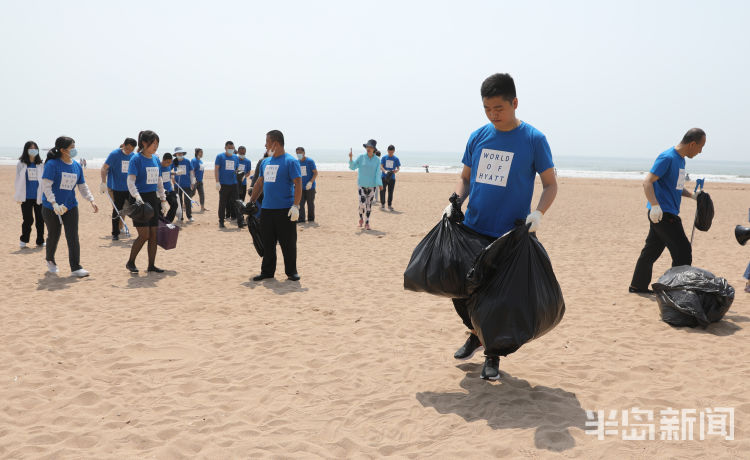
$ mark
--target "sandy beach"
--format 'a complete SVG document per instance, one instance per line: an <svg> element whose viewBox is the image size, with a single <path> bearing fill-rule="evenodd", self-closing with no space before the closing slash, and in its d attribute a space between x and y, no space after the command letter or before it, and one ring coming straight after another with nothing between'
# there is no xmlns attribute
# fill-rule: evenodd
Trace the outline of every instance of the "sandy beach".
<svg viewBox="0 0 750 460"><path fill-rule="evenodd" d="M166 273L131 276L124 267L132 240L110 241L110 206L104 195L94 193L101 212L94 214L87 203L80 204L81 263L92 275L80 280L70 277L64 236L58 248L59 275L46 274L43 249L18 249L22 213L12 198L13 167L0 167L0 202L4 293L0 306L0 458L368 458L388 456L415 458L748 458L750 409L750 314L742 274L750 257L750 249L737 245L732 228L747 221L749 184L707 184L717 210L711 230L694 234L693 264L728 279L738 292L733 306L722 321L704 329L676 329L661 321L655 299L626 293L648 226L641 182L562 178L556 202L544 218L538 237L548 250L568 308L559 327L500 361L501 380L491 383L478 378L484 360L479 354L464 363L452 358L467 334L448 299L404 291L402 275L415 245L437 222L457 179L452 174L399 174L393 212L374 210L369 233L357 228L356 173L321 172L316 201L316 225L298 225L299 283L286 281L280 256L276 280L252 282L261 265L247 230L217 228L217 195L211 175L206 174L207 211L182 228L176 250L158 252L157 263ZM660 440L660 410L734 408L734 441L713 433L698 441L700 423L695 421L693 441ZM623 440L622 410L652 410L657 440ZM612 433L600 438L586 432L587 410L618 413ZM696 202L683 199L682 216L689 237ZM671 264L666 252L654 267L654 282ZM85 176L96 191L99 171L88 169ZM136 263L146 269L145 249Z"/></svg>

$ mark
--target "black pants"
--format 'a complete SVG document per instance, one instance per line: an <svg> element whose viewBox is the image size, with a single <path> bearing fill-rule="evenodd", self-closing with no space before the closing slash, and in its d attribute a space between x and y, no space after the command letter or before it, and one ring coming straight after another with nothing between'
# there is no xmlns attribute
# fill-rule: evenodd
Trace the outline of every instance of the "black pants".
<svg viewBox="0 0 750 460"><path fill-rule="evenodd" d="M114 203L117 210L122 210L123 207L126 201L129 199L130 195L128 191L120 191L112 190L112 199ZM120 232L120 224L121 222L117 212L113 207L112 214L112 236L119 236Z"/></svg>
<svg viewBox="0 0 750 460"><path fill-rule="evenodd" d="M37 204L35 199L28 199L21 203L22 217L22 232L20 240L25 243L29 243L31 234L32 225L35 225L37 234L36 239L36 244L41 246L44 242L44 221L42 215L42 206Z"/></svg>
<svg viewBox="0 0 750 460"><path fill-rule="evenodd" d="M46 260L55 263L55 254L60 237L62 228L64 225L65 236L68 247L69 264L72 272L81 269L80 260L80 250L78 234L78 222L79 216L77 205L61 216L62 220L62 225L56 213L52 210L45 207L42 210L43 219L46 224L48 232L46 251Z"/></svg>
<svg viewBox="0 0 750 460"><path fill-rule="evenodd" d="M299 208L299 222L305 222L306 220L310 222L314 222L315 218L315 203L316 189L311 189L309 190L303 190ZM307 204L307 216L305 207Z"/></svg>
<svg viewBox="0 0 750 460"><path fill-rule="evenodd" d="M455 309L457 313L466 327L471 330L475 328L472 326L470 315L468 311L467 302L468 299L453 298L452 300Z"/></svg>
<svg viewBox="0 0 750 460"><path fill-rule="evenodd" d="M238 187L238 199L244 202L247 192L247 185L245 184L239 184Z"/></svg>
<svg viewBox="0 0 750 460"><path fill-rule="evenodd" d="M380 197L381 205L385 205L386 201L386 189L388 193L388 198L387 203L389 207L392 205L393 195L395 184L395 178L389 178L385 177L382 181L383 181L383 185L380 191Z"/></svg>
<svg viewBox="0 0 750 460"><path fill-rule="evenodd" d="M224 222L226 215L227 219L230 215L237 215L236 210L237 188L237 184L222 184L219 193L220 197L218 215L220 224Z"/></svg>
<svg viewBox="0 0 750 460"><path fill-rule="evenodd" d="M631 283L632 287L643 290L647 289L651 281L653 265L660 256L665 248L668 248L672 258L672 266L691 265L692 261L692 251L690 243L686 236L681 220L678 216L670 213L664 213L661 221L655 224L649 220L650 229L643 248L636 265Z"/></svg>
<svg viewBox="0 0 750 460"><path fill-rule="evenodd" d="M199 197L199 202L202 208L203 206L204 208L205 198L205 194L202 181L198 181L197 183L196 181L196 192L198 193Z"/></svg>
<svg viewBox="0 0 750 460"><path fill-rule="evenodd" d="M192 216L191 200L194 193L189 186L188 188L184 188L184 194L181 188L177 189L178 198L182 205L184 216L190 219Z"/></svg>
<svg viewBox="0 0 750 460"><path fill-rule="evenodd" d="M296 247L297 235L295 222L290 221L288 216L289 208L284 209L263 209L261 213L260 222L261 237L263 244L264 252L261 269L261 273L268 275L274 275L276 268L277 257L276 254L276 243L278 242L281 247L284 260L285 269L285 273L289 276L297 273L296 262Z"/></svg>
<svg viewBox="0 0 750 460"><path fill-rule="evenodd" d="M173 190L173 191L166 192L166 200L169 206L169 209L165 217L166 220L171 223L174 219L176 215L178 208L177 193Z"/></svg>

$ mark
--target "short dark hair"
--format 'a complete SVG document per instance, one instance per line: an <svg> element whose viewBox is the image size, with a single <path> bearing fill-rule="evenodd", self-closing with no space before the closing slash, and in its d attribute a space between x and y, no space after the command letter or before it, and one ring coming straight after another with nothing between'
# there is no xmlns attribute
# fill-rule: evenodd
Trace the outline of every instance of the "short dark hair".
<svg viewBox="0 0 750 460"><path fill-rule="evenodd" d="M395 149L394 145L389 145L387 149L389 151L395 151Z"/></svg>
<svg viewBox="0 0 750 460"><path fill-rule="evenodd" d="M129 145L135 148L137 145L136 139L130 138L129 137L125 139L122 146Z"/></svg>
<svg viewBox="0 0 750 460"><path fill-rule="evenodd" d="M272 130L267 133L267 135L272 142L277 142L282 146L284 146L284 137L282 132L278 130Z"/></svg>
<svg viewBox="0 0 750 460"><path fill-rule="evenodd" d="M32 162L29 156L28 152L32 147L37 150L39 150L37 143L33 141L27 141L24 145L23 149L22 154L19 158L19 160L29 166ZM43 163L38 152L33 161L34 164L38 164Z"/></svg>
<svg viewBox="0 0 750 460"><path fill-rule="evenodd" d="M167 152L162 157L161 161L167 160L171 160L173 158L171 153Z"/></svg>
<svg viewBox="0 0 750 460"><path fill-rule="evenodd" d="M235 146L234 145L233 141L230 140L225 142L225 148L231 145L231 146Z"/></svg>
<svg viewBox="0 0 750 460"><path fill-rule="evenodd" d="M203 149L201 148L195 148L195 155L197 156L198 153L202 153L203 151Z"/></svg>
<svg viewBox="0 0 750 460"><path fill-rule="evenodd" d="M154 131L150 130L146 130L139 133L138 144L138 152L142 151L146 144L151 144L156 141L159 142L159 137Z"/></svg>
<svg viewBox="0 0 750 460"><path fill-rule="evenodd" d="M496 73L485 79L481 86L481 97L486 98L501 97L505 100L511 102L516 98L516 90L513 78L508 73Z"/></svg>
<svg viewBox="0 0 750 460"><path fill-rule="evenodd" d="M706 135L702 129L698 128L691 128L686 132L681 141L681 144L689 144L693 142L699 143Z"/></svg>
<svg viewBox="0 0 750 460"><path fill-rule="evenodd" d="M295 151L302 151L304 154L305 150L303 147L302 147L297 147Z"/></svg>

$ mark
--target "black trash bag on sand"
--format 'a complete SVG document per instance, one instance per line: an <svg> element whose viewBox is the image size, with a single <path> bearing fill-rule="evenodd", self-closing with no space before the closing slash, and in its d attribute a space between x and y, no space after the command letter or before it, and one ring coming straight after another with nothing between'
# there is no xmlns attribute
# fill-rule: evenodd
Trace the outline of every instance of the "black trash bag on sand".
<svg viewBox="0 0 750 460"><path fill-rule="evenodd" d="M247 205L240 200L237 200L236 204L240 212L247 215L247 227L251 235L254 248L260 257L263 257L263 246L260 229L260 220L258 216L258 212L259 210L256 204L249 202Z"/></svg>
<svg viewBox="0 0 750 460"><path fill-rule="evenodd" d="M556 279L547 253L534 234L528 232L528 225L522 224L495 241L480 254L468 277L468 287L471 295L468 301L468 308L474 328L485 348L487 354L505 356L514 352L527 342L540 337L555 327L564 317L565 305L560 286Z"/></svg>
<svg viewBox="0 0 750 460"><path fill-rule="evenodd" d="M681 327L695 327L699 325L704 328L711 323L721 320L731 306L736 291L724 278L718 277L705 270L686 265L669 268L652 286L656 294L662 320L674 326Z"/></svg>
<svg viewBox="0 0 750 460"><path fill-rule="evenodd" d="M694 221L695 228L701 231L707 231L710 229L714 215L714 207L713 202L708 193L702 192L697 197L697 202L696 213Z"/></svg>
<svg viewBox="0 0 750 460"><path fill-rule="evenodd" d="M461 222L464 216L452 195L453 211L450 219L444 216L441 220L423 239L415 248L404 274L404 289L419 292L426 292L431 294L453 298L465 298L469 296L466 285L466 277L478 255L486 246L492 242L493 238L478 233L465 226Z"/></svg>

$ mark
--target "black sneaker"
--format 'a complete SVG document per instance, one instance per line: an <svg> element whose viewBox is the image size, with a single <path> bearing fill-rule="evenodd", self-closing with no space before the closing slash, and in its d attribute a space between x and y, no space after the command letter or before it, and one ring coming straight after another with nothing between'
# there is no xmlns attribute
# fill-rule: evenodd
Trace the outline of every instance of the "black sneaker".
<svg viewBox="0 0 750 460"><path fill-rule="evenodd" d="M165 271L155 266L151 266L146 270L149 272L163 273Z"/></svg>
<svg viewBox="0 0 750 460"><path fill-rule="evenodd" d="M628 289L629 293L644 294L654 294L654 291L649 289L640 289L630 286Z"/></svg>
<svg viewBox="0 0 750 460"><path fill-rule="evenodd" d="M119 240L119 236L117 235L112 235L112 239L113 241L117 241Z"/></svg>
<svg viewBox="0 0 750 460"><path fill-rule="evenodd" d="M257 282L257 281L261 281L265 279L273 278L274 276L275 275L271 275L262 273L258 275L257 275L254 277L252 279Z"/></svg>
<svg viewBox="0 0 750 460"><path fill-rule="evenodd" d="M484 365L480 375L481 378L487 380L499 380L500 376L499 371L499 357L495 356L486 356Z"/></svg>
<svg viewBox="0 0 750 460"><path fill-rule="evenodd" d="M460 360L465 360L470 358L474 355L476 351L483 348L482 344L478 338L475 334L470 334L464 345L455 352L454 358Z"/></svg>
<svg viewBox="0 0 750 460"><path fill-rule="evenodd" d="M293 281L300 281L301 277L296 272L295 274L289 275L287 276L288 280Z"/></svg>
<svg viewBox="0 0 750 460"><path fill-rule="evenodd" d="M222 221L220 222L219 223L219 228L225 228L224 222Z"/></svg>

